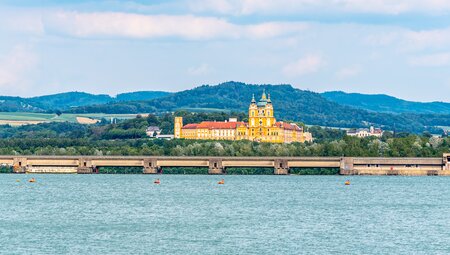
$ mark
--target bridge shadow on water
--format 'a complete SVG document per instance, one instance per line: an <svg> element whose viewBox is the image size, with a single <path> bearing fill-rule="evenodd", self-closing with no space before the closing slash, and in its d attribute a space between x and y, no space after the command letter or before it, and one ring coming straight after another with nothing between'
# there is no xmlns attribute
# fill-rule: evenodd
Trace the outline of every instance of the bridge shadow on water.
<svg viewBox="0 0 450 255"><path fill-rule="evenodd" d="M208 167L162 167L159 172L160 174L195 175L208 175ZM240 167L238 168L234 168L230 167L225 169L225 174L230 175L274 175L274 169L271 167L249 168ZM335 175L339 174L339 168L289 168L289 174L298 175ZM97 174L143 174L143 167L99 167Z"/></svg>

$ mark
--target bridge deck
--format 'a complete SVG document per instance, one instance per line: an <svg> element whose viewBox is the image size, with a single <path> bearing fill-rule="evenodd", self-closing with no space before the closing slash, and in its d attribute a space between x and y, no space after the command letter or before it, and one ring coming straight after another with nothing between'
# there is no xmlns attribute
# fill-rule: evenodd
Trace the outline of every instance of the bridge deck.
<svg viewBox="0 0 450 255"><path fill-rule="evenodd" d="M81 172L85 172L89 173L92 169L100 167L141 167L145 168L144 172L149 173L155 173L162 167L206 167L210 169L210 173L223 173L226 168L235 167L267 167L274 168L276 173L283 174L287 174L290 168L340 168L340 174L380 174L435 175L436 173L440 175L446 175L450 173L450 154L444 154L442 158L392 158L344 157L209 157L205 156L191 157L149 156L52 156L0 155L0 164L13 166L19 172L23 172L34 168L36 172L40 168L56 169L59 168L77 168Z"/></svg>

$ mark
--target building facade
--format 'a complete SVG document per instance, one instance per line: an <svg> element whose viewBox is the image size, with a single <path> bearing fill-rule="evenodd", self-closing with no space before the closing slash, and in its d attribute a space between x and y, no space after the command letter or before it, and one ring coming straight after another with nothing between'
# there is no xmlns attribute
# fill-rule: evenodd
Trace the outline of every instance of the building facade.
<svg viewBox="0 0 450 255"><path fill-rule="evenodd" d="M264 91L261 98L257 103L253 95L248 111L248 123L239 121L235 118L231 118L227 121L222 122L212 121L205 121L200 123L183 125L183 121L182 117L175 117L174 134L175 138L207 140L248 140L262 142L282 143L301 142L312 142L313 139L311 134L304 131L302 127L293 123L277 122L274 116L274 109L270 97Z"/></svg>
<svg viewBox="0 0 450 255"><path fill-rule="evenodd" d="M347 135L350 136L360 137L361 138L373 136L378 137L382 137L383 133L383 131L379 128L375 128L372 126L368 129L364 128L356 129L352 129L347 131Z"/></svg>

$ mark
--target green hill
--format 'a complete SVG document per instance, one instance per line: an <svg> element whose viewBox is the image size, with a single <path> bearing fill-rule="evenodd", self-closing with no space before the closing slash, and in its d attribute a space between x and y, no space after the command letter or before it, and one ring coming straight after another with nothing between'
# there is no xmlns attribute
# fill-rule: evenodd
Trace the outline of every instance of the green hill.
<svg viewBox="0 0 450 255"><path fill-rule="evenodd" d="M44 110L34 105L26 99L19 97L0 96L0 112L16 112L20 111L23 112L37 112L42 111Z"/></svg>
<svg viewBox="0 0 450 255"><path fill-rule="evenodd" d="M136 92L122 93L117 95L116 98L117 101L134 101L149 100L166 96L172 93L168 92L160 91L138 91Z"/></svg>
<svg viewBox="0 0 450 255"><path fill-rule="evenodd" d="M153 91L145 91L141 92L135 92L118 94L117 97L113 97L103 94L98 95L82 92L70 92L26 98L18 97L0 96L0 112L45 112L59 110L66 110L75 107L90 105L110 103L111 102L138 100L146 100L153 99L169 95L169 92Z"/></svg>
<svg viewBox="0 0 450 255"><path fill-rule="evenodd" d="M277 118L285 120L301 121L307 124L338 127L361 127L371 125L380 126L390 130L417 132L428 130L435 132L441 132L434 126L450 126L450 115L428 114L414 114L410 113L396 114L371 112L339 104L328 100L318 93L296 89L289 85L249 85L237 82L227 82L215 86L205 85L192 89L171 94L164 97L147 101L113 102L106 104L86 106L70 109L70 112L79 113L90 113L94 112L111 113L141 113L145 112L154 113L169 112L184 109L221 109L229 111L246 112L253 93L257 97L261 95L263 89L270 93Z"/></svg>
<svg viewBox="0 0 450 255"><path fill-rule="evenodd" d="M376 112L403 113L421 113L444 114L450 114L450 103L438 102L431 102L427 103L406 101L398 98L386 95L370 95L355 93L347 93L340 91L333 91L320 94L327 99L343 105L345 105Z"/></svg>
<svg viewBox="0 0 450 255"><path fill-rule="evenodd" d="M98 104L107 103L113 100L109 95L95 95L83 92L68 92L56 94L36 97L26 99L30 104L42 109L47 110L60 109L64 109L81 106L93 104Z"/></svg>

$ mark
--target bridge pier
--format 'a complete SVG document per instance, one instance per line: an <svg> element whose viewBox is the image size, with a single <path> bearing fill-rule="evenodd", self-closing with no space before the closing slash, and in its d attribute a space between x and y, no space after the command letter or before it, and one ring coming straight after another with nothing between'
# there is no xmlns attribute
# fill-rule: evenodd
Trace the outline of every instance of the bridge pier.
<svg viewBox="0 0 450 255"><path fill-rule="evenodd" d="M209 159L209 165L208 174L225 174L224 168L222 163L222 159L212 158L214 159Z"/></svg>
<svg viewBox="0 0 450 255"><path fill-rule="evenodd" d="M79 164L77 168L77 174L90 174L94 173L94 168L96 167L92 165L92 161L88 159L82 158L79 159Z"/></svg>
<svg viewBox="0 0 450 255"><path fill-rule="evenodd" d="M342 157L340 163L340 169L339 174L342 175L351 175L355 174L354 167L354 159L352 158L346 157Z"/></svg>
<svg viewBox="0 0 450 255"><path fill-rule="evenodd" d="M26 173L26 167L22 167L17 165L14 165L13 168L13 173L19 173L17 174Z"/></svg>
<svg viewBox="0 0 450 255"><path fill-rule="evenodd" d="M16 173L26 173L27 163L27 158L23 157L18 157L13 159L13 172Z"/></svg>
<svg viewBox="0 0 450 255"><path fill-rule="evenodd" d="M274 174L277 175L287 175L289 174L289 170L288 161L285 159L275 159L274 162Z"/></svg>
<svg viewBox="0 0 450 255"><path fill-rule="evenodd" d="M445 171L447 171L445 170L450 171L450 154L444 154L443 157L443 170Z"/></svg>
<svg viewBox="0 0 450 255"><path fill-rule="evenodd" d="M77 174L93 174L94 172L94 167L77 167Z"/></svg>
<svg viewBox="0 0 450 255"><path fill-rule="evenodd" d="M143 171L144 174L157 174L160 172L160 168L157 164L157 159L153 158L151 159L145 158L143 162L144 166Z"/></svg>

